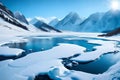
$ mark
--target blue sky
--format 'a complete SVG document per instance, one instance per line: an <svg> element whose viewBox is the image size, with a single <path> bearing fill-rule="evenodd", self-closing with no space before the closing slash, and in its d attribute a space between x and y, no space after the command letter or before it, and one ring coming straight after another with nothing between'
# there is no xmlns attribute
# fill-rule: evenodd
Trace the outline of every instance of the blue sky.
<svg viewBox="0 0 120 80"><path fill-rule="evenodd" d="M110 0L0 0L0 2L1 2L14 12L17 11L19 11L23 13L26 17L30 17L32 18L36 16L41 16L46 18L47 17L55 16L59 18L62 18L70 12L77 12L80 16L81 17L87 17L91 14L97 12L105 12L109 10L110 8Z"/></svg>

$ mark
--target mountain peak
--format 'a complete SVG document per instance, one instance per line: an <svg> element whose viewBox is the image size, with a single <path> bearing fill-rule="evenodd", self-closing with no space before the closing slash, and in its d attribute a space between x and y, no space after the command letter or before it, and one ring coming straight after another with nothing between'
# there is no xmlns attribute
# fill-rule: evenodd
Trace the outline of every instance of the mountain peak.
<svg viewBox="0 0 120 80"><path fill-rule="evenodd" d="M75 12L71 12L62 20L63 24L63 25L67 23L68 22L70 22L72 24L76 24L81 21L81 19L77 13Z"/></svg>
<svg viewBox="0 0 120 80"><path fill-rule="evenodd" d="M38 22L41 23L45 23L36 18L34 18L29 22L32 24L34 24Z"/></svg>
<svg viewBox="0 0 120 80"><path fill-rule="evenodd" d="M69 16L74 17L72 16L76 17L79 17L79 15L75 12L71 12L66 16Z"/></svg>
<svg viewBox="0 0 120 80"><path fill-rule="evenodd" d="M74 27L78 27L76 26L82 22L82 20L76 12L71 12L60 21L55 25L56 28L61 30L65 30L70 31L68 30L72 31L76 31L76 28Z"/></svg>
<svg viewBox="0 0 120 80"><path fill-rule="evenodd" d="M24 23L29 24L25 17L21 12L17 11L14 13L15 18Z"/></svg>
<svg viewBox="0 0 120 80"><path fill-rule="evenodd" d="M36 18L34 18L29 22L32 24L36 27L43 31L48 32L53 31L58 32L62 32L58 30L47 24L40 20Z"/></svg>
<svg viewBox="0 0 120 80"><path fill-rule="evenodd" d="M73 15L77 14L77 12L70 12L69 14Z"/></svg>

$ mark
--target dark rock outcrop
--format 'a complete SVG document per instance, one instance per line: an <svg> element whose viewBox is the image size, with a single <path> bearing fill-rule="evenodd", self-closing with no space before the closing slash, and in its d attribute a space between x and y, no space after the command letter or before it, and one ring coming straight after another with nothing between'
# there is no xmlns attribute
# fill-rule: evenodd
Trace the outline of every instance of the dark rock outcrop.
<svg viewBox="0 0 120 80"><path fill-rule="evenodd" d="M101 37L105 37L103 36L107 37L116 35L120 33L120 28L118 28L110 32L100 35L97 36Z"/></svg>

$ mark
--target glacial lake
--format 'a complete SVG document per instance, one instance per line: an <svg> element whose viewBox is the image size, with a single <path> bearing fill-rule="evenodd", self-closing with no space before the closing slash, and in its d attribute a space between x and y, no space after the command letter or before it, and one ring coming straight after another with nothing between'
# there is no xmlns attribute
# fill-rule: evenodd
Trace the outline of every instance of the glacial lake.
<svg viewBox="0 0 120 80"><path fill-rule="evenodd" d="M61 43L73 44L84 47L85 48L87 49L83 52L91 52L96 50L95 46L96 47L97 46L101 46L100 44L96 44L90 43L88 41L89 38L84 38L73 36L61 36L57 37L57 36L52 37L46 36L35 36L33 37L28 37L24 38L29 40L26 42L16 42L8 43L1 46L9 46L11 48L17 48L25 50L25 51L22 56L22 57L28 54L30 54L34 52L43 51L51 49L54 47L58 46ZM100 58L95 60L91 62L85 63L80 63L74 66L74 64L72 67L68 67L65 64L69 63L72 63L72 61L68 59L65 60L67 61L63 60L63 62L66 62L64 65L66 68L73 70L81 71L90 73L95 74L103 73L104 72L108 69L118 61L120 56L119 53L115 52L110 52L112 53L106 53L106 54L101 56ZM93 40L97 40L93 38L94 39L90 38ZM20 58L19 56L18 58Z"/></svg>

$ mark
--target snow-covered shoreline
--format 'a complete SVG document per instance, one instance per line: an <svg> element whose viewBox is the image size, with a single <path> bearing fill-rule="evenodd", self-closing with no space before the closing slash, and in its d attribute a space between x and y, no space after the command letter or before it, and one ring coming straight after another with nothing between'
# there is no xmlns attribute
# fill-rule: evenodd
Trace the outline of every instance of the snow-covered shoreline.
<svg viewBox="0 0 120 80"><path fill-rule="evenodd" d="M120 62L112 67L106 72L102 74L96 75L79 71L72 71L65 68L61 62L62 61L58 58L64 57L68 57L75 54L76 53L84 53L81 51L84 51L84 48L80 46L69 44L60 44L60 45L56 47L46 51L38 52L30 54L22 58L15 60L9 60L1 61L0 64L0 76L2 80L28 80L30 76L34 78L37 74L42 73L47 73L50 77L51 78L55 79L59 78L63 80L72 80L73 78L74 77L79 80L81 79L84 80L91 80L95 79L96 80L105 79L110 80L105 76L109 77L110 75L112 79L111 73L112 74L120 70L120 69L116 69L114 70L114 68L118 68ZM96 34L97 33L79 33L67 32L65 33L45 33L23 34L19 34L12 36L5 35L1 35L0 37L2 37L0 40L1 45L6 42L15 41L20 41L23 39L21 38L32 36L70 36L87 37L96 38L112 40L116 40L120 41L119 38L119 36L115 36L108 38L110 37L105 37L101 38L96 36L101 33ZM98 49L102 49L101 50L105 49L106 50L102 53L107 52L106 49L108 48L107 45L108 43L109 45L109 50L113 51L115 50L119 50L116 48L114 48L114 43L113 41L107 42L102 42L98 40L95 41L89 40L89 42L94 43L99 43L104 45L102 47L98 46ZM92 58L92 60L96 59L97 58ZM82 61L82 57L78 59L81 59ZM22 37L17 37L17 36L21 36ZM55 55L55 54L59 54L60 55ZM112 69L113 70L115 71L113 73ZM98 57L101 55L102 55L101 53ZM106 46L106 48L103 47ZM69 54L64 54L67 53ZM1 65L4 64L3 66ZM8 76L10 77L5 77ZM83 59L85 59L84 57ZM88 59L87 57L86 59ZM70 51L71 50L73 51ZM57 51L59 52L56 52Z"/></svg>

